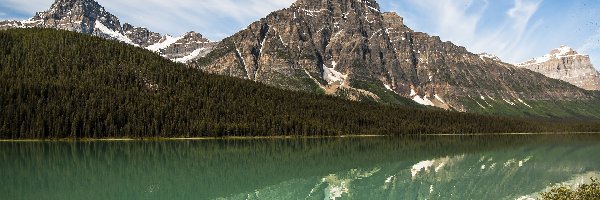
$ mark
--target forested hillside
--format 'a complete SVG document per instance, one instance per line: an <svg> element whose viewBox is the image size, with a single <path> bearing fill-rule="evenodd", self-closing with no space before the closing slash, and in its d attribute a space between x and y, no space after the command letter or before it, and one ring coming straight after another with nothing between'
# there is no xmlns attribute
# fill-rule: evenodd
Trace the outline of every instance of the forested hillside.
<svg viewBox="0 0 600 200"><path fill-rule="evenodd" d="M385 134L463 133L577 131L599 131L600 127L597 123L553 123L501 117L459 113L434 109L387 106L375 103L346 101L334 97L283 90L244 80L221 76L204 74L200 70L187 68L183 65L174 63L146 50L117 42L71 32L48 29L15 29L0 32L0 134L0 138L58 138L159 137L242 136Z"/></svg>

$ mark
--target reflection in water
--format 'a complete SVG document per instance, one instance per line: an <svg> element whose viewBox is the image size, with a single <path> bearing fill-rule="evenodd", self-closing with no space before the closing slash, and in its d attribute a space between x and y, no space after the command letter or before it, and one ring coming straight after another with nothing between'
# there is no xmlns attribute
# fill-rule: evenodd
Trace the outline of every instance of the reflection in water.
<svg viewBox="0 0 600 200"><path fill-rule="evenodd" d="M376 138L280 139L234 140L102 142L58 142L0 143L0 180L4 180L0 189L0 199L320 199L512 199L533 197L555 183L574 182L599 174L600 161L595 159L595 153L600 151L600 137L591 135L552 136L439 136Z"/></svg>

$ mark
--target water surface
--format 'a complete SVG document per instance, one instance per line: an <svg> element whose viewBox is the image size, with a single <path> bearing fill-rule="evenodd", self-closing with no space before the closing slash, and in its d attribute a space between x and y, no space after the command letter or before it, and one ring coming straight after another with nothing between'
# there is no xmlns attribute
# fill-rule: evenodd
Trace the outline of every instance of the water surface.
<svg viewBox="0 0 600 200"><path fill-rule="evenodd" d="M341 138L299 139L245 139L178 141L105 141L83 142L0 142L0 199L514 199L532 197L556 183L575 183L599 176L600 164L597 154L600 150L600 135L502 135L498 136L433 136L409 137Z"/></svg>

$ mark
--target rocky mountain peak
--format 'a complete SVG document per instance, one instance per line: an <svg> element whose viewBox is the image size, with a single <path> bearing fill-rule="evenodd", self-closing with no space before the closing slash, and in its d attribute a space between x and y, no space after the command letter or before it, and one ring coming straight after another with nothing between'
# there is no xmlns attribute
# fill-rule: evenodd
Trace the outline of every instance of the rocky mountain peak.
<svg viewBox="0 0 600 200"><path fill-rule="evenodd" d="M564 45L562 45L562 46L556 49L554 49L551 51L550 51L549 55L558 56L562 56L577 55L578 53L572 48L568 46Z"/></svg>
<svg viewBox="0 0 600 200"><path fill-rule="evenodd" d="M323 9L331 11L339 10L343 11L347 11L363 7L379 12L380 8L378 3L374 0L298 0L291 6L309 10L319 10Z"/></svg>
<svg viewBox="0 0 600 200"><path fill-rule="evenodd" d="M550 53L540 57L531 59L525 62L516 65L520 66L531 65L543 63L551 60L555 60L560 59L567 56L578 56L576 55L585 56L587 55L581 55L572 48L564 45L561 46L561 47L551 50Z"/></svg>
<svg viewBox="0 0 600 200"><path fill-rule="evenodd" d="M412 99L415 103L462 111L467 111L475 109L493 109L493 105L483 102L480 97L495 99L500 103L516 106L515 102L536 99L567 98L587 98L583 92L569 84L557 85L550 79L528 70L514 68L514 66L468 52L464 47L441 41L439 37L413 31L404 24L403 18L394 13L381 13L375 0L299 0L289 8L276 11L253 23L246 28L220 42L211 53L190 65L210 73L232 76L251 80L286 89L306 91L318 91L352 100L367 100L389 102L398 102L403 101L401 97ZM537 85L526 84L534 79ZM521 106L530 108L522 102Z"/></svg>
<svg viewBox="0 0 600 200"><path fill-rule="evenodd" d="M67 13L71 10L75 9L92 10L105 11L103 7L95 1L93 0L56 0L51 6L49 10L45 12L48 13L65 14Z"/></svg>
<svg viewBox="0 0 600 200"><path fill-rule="evenodd" d="M487 53L484 52L484 53L479 54L479 55L483 60L483 58L487 58L498 62L502 62L502 60L497 56L493 54Z"/></svg>
<svg viewBox="0 0 600 200"><path fill-rule="evenodd" d="M397 28L402 27L406 27L404 24L403 18L396 13L394 12L386 12L382 13L382 15L384 18L385 23L386 27L395 27Z"/></svg>
<svg viewBox="0 0 600 200"><path fill-rule="evenodd" d="M534 58L522 63L516 65L516 66L528 69L542 74L548 77L565 81L584 89L589 90L600 90L600 73L596 70L592 64L589 56L587 55L580 54L572 48L564 45L560 47L552 50L551 49L550 53L538 58Z"/></svg>
<svg viewBox="0 0 600 200"><path fill-rule="evenodd" d="M73 30L80 32L91 34L94 31L96 23L99 22L104 26L112 30L121 30L120 23L117 17L108 12L99 4L93 0L58 0L54 2L49 10L42 12L38 12L30 21L41 23L43 23L44 28L50 26L60 29ZM40 27L40 24L35 25Z"/></svg>
<svg viewBox="0 0 600 200"><path fill-rule="evenodd" d="M204 43L210 42L210 40L206 39L203 35L194 31L192 31L185 33L183 36L184 39L191 39L195 41L195 42Z"/></svg>
<svg viewBox="0 0 600 200"><path fill-rule="evenodd" d="M180 37L163 36L159 33L153 32L143 27L137 27L127 23L121 24L118 18L107 11L99 3L94 0L56 0L48 10L36 13L31 19L24 21L0 21L0 30L12 28L25 28L36 27L60 29L87 34L109 39L116 40L156 52L167 58L177 61L186 61L204 54L201 52L208 52L213 44L201 35L195 32L190 32Z"/></svg>

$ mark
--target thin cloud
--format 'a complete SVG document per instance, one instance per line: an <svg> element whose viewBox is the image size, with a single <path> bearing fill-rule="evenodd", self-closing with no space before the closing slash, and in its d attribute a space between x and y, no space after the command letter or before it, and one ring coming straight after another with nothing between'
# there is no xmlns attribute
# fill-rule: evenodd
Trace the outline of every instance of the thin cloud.
<svg viewBox="0 0 600 200"><path fill-rule="evenodd" d="M591 36L587 38L583 45L580 46L577 50L578 52L591 55L591 59L595 68L599 70L600 70L600 57L594 57L593 55L600 55L600 27L596 32L596 34Z"/></svg>
<svg viewBox="0 0 600 200"><path fill-rule="evenodd" d="M518 34L517 40L521 40L522 37L528 27L531 18L538 10L539 6L542 2L542 0L537 1L519 0L515 0L515 6L508 11L507 14L512 20L513 27Z"/></svg>
<svg viewBox="0 0 600 200"><path fill-rule="evenodd" d="M446 39L462 42L465 42L474 37L477 29L477 25L481 19L487 6L487 1L483 5L475 6L473 0L409 0L408 3L415 8L421 11L428 13L429 22L435 25L435 32Z"/></svg>
<svg viewBox="0 0 600 200"><path fill-rule="evenodd" d="M416 31L424 31L434 35L438 35L445 40L451 41L458 45L465 46L471 51L478 53L485 52L497 54L501 58L509 62L516 62L524 59L523 55L530 56L526 53L534 47L522 41L527 41L534 37L534 31L543 24L542 20L531 23L532 18L538 10L542 0L515 0L511 6L504 9L504 17L491 19L486 19L488 13L498 8L492 8L489 1L461 0L407 0L403 10L401 6L392 3L389 7L396 8L399 13L406 15L407 21L413 23L418 23L417 27L426 29Z"/></svg>
<svg viewBox="0 0 600 200"><path fill-rule="evenodd" d="M578 48L578 52L579 51L583 53L587 53L586 52L600 49L600 29L598 29L596 34L588 38L582 46Z"/></svg>

